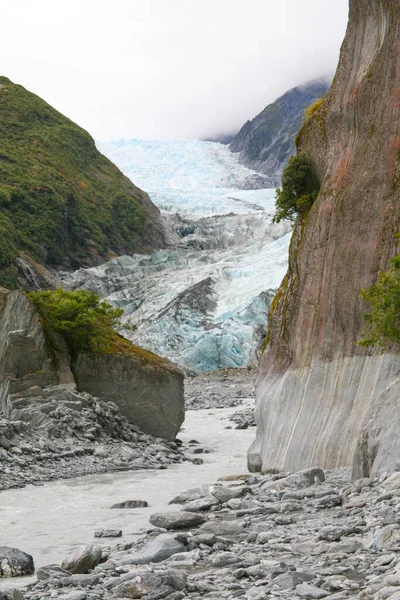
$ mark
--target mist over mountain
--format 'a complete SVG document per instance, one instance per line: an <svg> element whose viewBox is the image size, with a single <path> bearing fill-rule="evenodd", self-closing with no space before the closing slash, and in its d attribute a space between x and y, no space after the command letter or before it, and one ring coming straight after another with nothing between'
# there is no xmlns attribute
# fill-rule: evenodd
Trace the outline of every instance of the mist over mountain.
<svg viewBox="0 0 400 600"><path fill-rule="evenodd" d="M294 140L301 126L304 113L306 109L325 94L329 87L329 82L323 79L310 82L304 85L291 89L267 107L251 121L247 121L230 143L231 152L239 153L239 160L241 164L271 177L271 185L279 186L282 172L289 158L295 154L295 147Z"/></svg>

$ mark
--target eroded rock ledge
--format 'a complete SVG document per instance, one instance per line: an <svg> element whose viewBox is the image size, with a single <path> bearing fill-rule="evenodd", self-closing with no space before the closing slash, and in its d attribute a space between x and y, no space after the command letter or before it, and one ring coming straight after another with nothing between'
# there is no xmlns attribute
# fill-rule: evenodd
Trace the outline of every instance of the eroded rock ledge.
<svg viewBox="0 0 400 600"><path fill-rule="evenodd" d="M0 414L10 420L23 422L32 427L45 427L49 421L49 415L58 407L58 400L68 403L68 389L73 395L77 384L80 392L88 392L104 401L113 403L129 423L141 429L144 433L170 440L174 439L184 419L183 374L167 360L135 346L120 336L115 336L107 352L96 356L80 355L73 365L61 340L57 348L48 346L39 317L32 303L24 295L17 291L12 292L0 287ZM82 398L76 395L69 404L81 403Z"/></svg>

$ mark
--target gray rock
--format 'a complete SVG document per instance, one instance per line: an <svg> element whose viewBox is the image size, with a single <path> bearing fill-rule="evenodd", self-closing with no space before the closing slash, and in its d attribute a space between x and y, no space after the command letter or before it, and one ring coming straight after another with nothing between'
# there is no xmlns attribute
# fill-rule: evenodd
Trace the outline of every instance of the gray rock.
<svg viewBox="0 0 400 600"><path fill-rule="evenodd" d="M61 565L63 569L69 571L73 574L84 574L93 569L99 564L102 557L102 551L99 546L89 545L82 545L67 556L63 561Z"/></svg>
<svg viewBox="0 0 400 600"><path fill-rule="evenodd" d="M208 510L213 506L220 504L213 496L206 496L195 500L188 502L182 507L181 511L196 512Z"/></svg>
<svg viewBox="0 0 400 600"><path fill-rule="evenodd" d="M312 581L315 577L315 575L299 571L291 571L286 573L279 575L273 579L273 583L284 589L290 589L295 590L296 586L302 583Z"/></svg>
<svg viewBox="0 0 400 600"><path fill-rule="evenodd" d="M71 575L71 572L66 570L61 567L57 565L47 565L38 569L36 573L38 580L46 580L54 576L63 576L63 575L67 576Z"/></svg>
<svg viewBox="0 0 400 600"><path fill-rule="evenodd" d="M20 550L4 546L0 546L0 577L8 578L9 577L14 577L26 575L30 575L34 573L34 564L32 556Z"/></svg>
<svg viewBox="0 0 400 600"><path fill-rule="evenodd" d="M162 534L145 545L143 549L137 552L129 554L126 558L119 559L117 564L127 564L134 565L147 564L151 562L158 563L163 561L175 554L187 552L186 546L172 535L170 534Z"/></svg>
<svg viewBox="0 0 400 600"><path fill-rule="evenodd" d="M314 468L303 469L296 474L305 477L308 481L309 485L311 485L315 483L316 479L320 482L324 482L325 480L325 474L323 470L319 468L314 467Z"/></svg>
<svg viewBox="0 0 400 600"><path fill-rule="evenodd" d="M184 403L183 374L167 360L136 347L136 351L128 355L116 354L79 355L75 365L74 374L78 390L86 391L95 396L113 401L124 416L132 423L138 426L140 430L157 437L174 440L184 420Z"/></svg>
<svg viewBox="0 0 400 600"><path fill-rule="evenodd" d="M212 559L212 565L222 567L229 566L242 561L235 553L231 552L222 552L217 554Z"/></svg>
<svg viewBox="0 0 400 600"><path fill-rule="evenodd" d="M8 450L10 449L12 445L10 440L5 436L4 435L0 435L0 446L6 450Z"/></svg>
<svg viewBox="0 0 400 600"><path fill-rule="evenodd" d="M199 533L201 534L205 533L212 534L219 536L233 537L242 535L247 533L245 529L244 529L242 525L237 522L232 521L218 520L214 520L203 524L199 529Z"/></svg>
<svg viewBox="0 0 400 600"><path fill-rule="evenodd" d="M179 511L181 512L161 513L155 513L149 517L150 523L155 526L166 529L185 529L198 526L202 524L206 521L206 517L197 513Z"/></svg>
<svg viewBox="0 0 400 600"><path fill-rule="evenodd" d="M210 488L210 492L220 503L224 503L230 500L238 497L238 491L222 486L215 485Z"/></svg>
<svg viewBox="0 0 400 600"><path fill-rule="evenodd" d="M330 593L318 587L311 585L307 583L302 583L296 586L296 592L301 598L305 598L308 600L320 600L330 595Z"/></svg>
<svg viewBox="0 0 400 600"><path fill-rule="evenodd" d="M208 490L210 486L204 486L196 488L192 488L183 492L176 496L171 500L170 499L169 504L184 504L187 502L199 499L204 497L210 494Z"/></svg>
<svg viewBox="0 0 400 600"><path fill-rule="evenodd" d="M164 585L168 585L177 591L181 591L185 589L187 584L187 575L184 571L176 569L168 569L168 571L162 576L162 580Z"/></svg>
<svg viewBox="0 0 400 600"><path fill-rule="evenodd" d="M114 538L121 537L122 535L122 530L112 529L102 529L104 530L99 530L94 533L94 536L98 538Z"/></svg>
<svg viewBox="0 0 400 600"><path fill-rule="evenodd" d="M61 600L87 600L88 597L86 592L80 591L72 591L57 597Z"/></svg>
<svg viewBox="0 0 400 600"><path fill-rule="evenodd" d="M387 492L392 491L394 491L400 489L400 471L396 471L383 482L382 486Z"/></svg>

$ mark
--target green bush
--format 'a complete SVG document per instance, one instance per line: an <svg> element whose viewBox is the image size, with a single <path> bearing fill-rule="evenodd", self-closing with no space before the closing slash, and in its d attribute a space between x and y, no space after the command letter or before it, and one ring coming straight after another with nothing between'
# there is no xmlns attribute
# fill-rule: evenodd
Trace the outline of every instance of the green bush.
<svg viewBox="0 0 400 600"><path fill-rule="evenodd" d="M318 179L312 166L311 162L303 152L290 158L288 164L283 172L282 179L282 187L276 190L276 200L275 204L276 210L272 221L278 223L284 219L294 222L299 215L303 215L308 212L318 195L320 187Z"/></svg>
<svg viewBox="0 0 400 600"><path fill-rule="evenodd" d="M109 304L103 301L93 292L83 290L70 292L62 289L54 291L42 291L32 292L28 294L38 311L43 323L48 339L55 333L60 334L65 341L73 361L80 352L93 353L106 351L111 339L123 313L123 309L115 309Z"/></svg>
<svg viewBox="0 0 400 600"><path fill-rule="evenodd" d="M395 346L400 346L400 255L398 255L391 260L392 267L388 271L379 273L377 283L366 290L361 290L361 296L370 304L370 312L364 315L366 324L359 342L360 346L367 346L378 345L384 348Z"/></svg>

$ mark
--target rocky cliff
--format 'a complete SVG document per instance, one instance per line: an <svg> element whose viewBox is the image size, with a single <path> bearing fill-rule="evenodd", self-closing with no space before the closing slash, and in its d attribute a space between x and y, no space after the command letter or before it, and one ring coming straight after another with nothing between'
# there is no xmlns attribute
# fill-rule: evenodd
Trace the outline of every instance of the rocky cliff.
<svg viewBox="0 0 400 600"><path fill-rule="evenodd" d="M239 153L239 159L242 164L266 175L270 178L270 187L279 186L282 172L288 160L295 152L295 145L294 140L299 130L306 109L325 94L328 88L327 81L314 81L290 90L267 107L253 119L245 124L231 142L229 146L232 152Z"/></svg>
<svg viewBox="0 0 400 600"><path fill-rule="evenodd" d="M289 269L274 302L271 313L267 347L260 364L257 387L257 438L249 452L249 462L252 469L284 468L294 470L311 465L330 467L352 465L356 476L374 474L395 468L400 457L399 422L396 407L400 391L398 354L367 352L357 345L365 309L359 291L375 281L379 271L388 268L390 258L396 253L395 233L399 231L400 203L400 119L400 5L393 0L350 0L349 22L335 79L322 104L304 125L298 137L298 148L312 159L321 182L320 194L307 217L296 225L290 248Z"/></svg>
<svg viewBox="0 0 400 600"><path fill-rule="evenodd" d="M92 355L79 355L72 365L62 339L49 341L44 333L40 319L31 301L18 291L10 291L0 287L0 416L22 421L35 428L45 425L58 406L74 407L77 402L83 404L74 391L76 382L80 391L94 394L103 401L112 402L126 419L146 433L170 440L174 439L184 419L183 376L169 361L139 348L121 336L115 335L106 352Z"/></svg>
<svg viewBox="0 0 400 600"><path fill-rule="evenodd" d="M0 283L8 287L22 287L35 288L52 285L42 265L75 268L97 264L115 255L150 252L166 245L166 234L160 213L147 194L138 188L112 163L97 150L90 135L35 95L4 77L0 77Z"/></svg>

